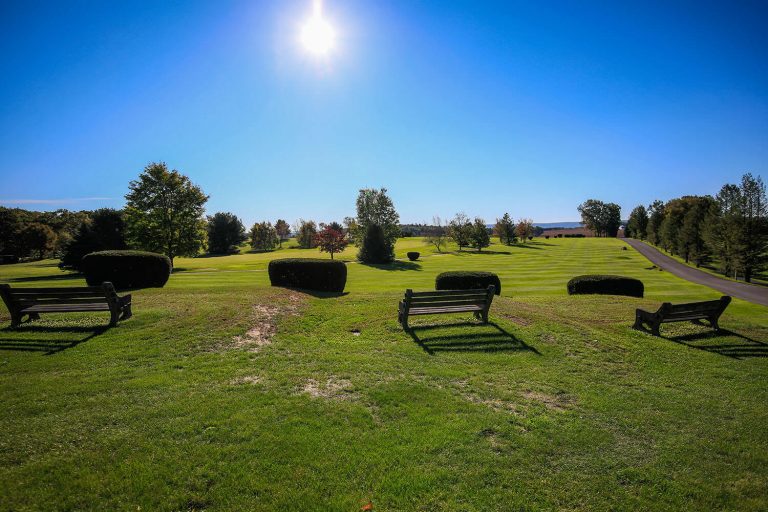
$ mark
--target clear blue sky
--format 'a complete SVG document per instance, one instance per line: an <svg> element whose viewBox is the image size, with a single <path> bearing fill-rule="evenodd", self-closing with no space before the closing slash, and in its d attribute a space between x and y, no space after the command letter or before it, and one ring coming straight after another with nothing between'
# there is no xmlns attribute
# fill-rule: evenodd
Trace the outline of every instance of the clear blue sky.
<svg viewBox="0 0 768 512"><path fill-rule="evenodd" d="M577 2L406 0L369 1L325 0L324 13L338 33L337 49L324 61L309 56L298 43L300 23L311 13L311 0L219 1L4 1L0 5L0 204L34 209L120 207L129 184L149 161L163 161L188 175L209 194L208 212L233 211L246 221L307 218L328 221L352 214L358 188L387 186L404 222L418 222L463 211L491 222L506 211L541 222L579 219L575 206L591 197L620 203L625 218L634 205L686 194L716 193L723 183L737 181L746 170L768 178L768 4L764 2Z"/></svg>

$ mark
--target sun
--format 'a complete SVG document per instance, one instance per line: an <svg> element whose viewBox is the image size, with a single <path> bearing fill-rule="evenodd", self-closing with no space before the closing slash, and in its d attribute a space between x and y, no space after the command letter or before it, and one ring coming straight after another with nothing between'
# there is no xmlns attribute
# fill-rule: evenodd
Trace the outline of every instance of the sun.
<svg viewBox="0 0 768 512"><path fill-rule="evenodd" d="M330 23L323 18L322 13L322 5L320 0L315 0L314 5L314 11L312 17L306 21L301 30L301 43L308 52L318 56L326 56L335 48L336 34Z"/></svg>

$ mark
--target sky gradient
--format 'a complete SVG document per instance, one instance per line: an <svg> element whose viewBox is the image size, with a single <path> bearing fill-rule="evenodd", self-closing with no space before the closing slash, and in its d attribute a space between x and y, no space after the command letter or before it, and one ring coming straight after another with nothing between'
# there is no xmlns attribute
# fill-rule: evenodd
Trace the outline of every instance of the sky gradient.
<svg viewBox="0 0 768 512"><path fill-rule="evenodd" d="M114 2L5 1L0 4L0 205L35 209L121 207L129 184L150 161L162 161L188 175L210 195L207 212L233 211L248 224L258 220L294 219L339 220L353 213L358 188L387 186L403 222L422 222L463 211L491 222L505 212L540 222L578 220L577 205L589 197L618 203L625 218L633 206L687 194L715 194L725 182L737 182L745 171L768 178L768 30L768 2L551 2L399 0L385 1L325 0L324 11L339 35L337 49L326 61L313 58L298 45L301 24L311 12L311 0Z"/></svg>

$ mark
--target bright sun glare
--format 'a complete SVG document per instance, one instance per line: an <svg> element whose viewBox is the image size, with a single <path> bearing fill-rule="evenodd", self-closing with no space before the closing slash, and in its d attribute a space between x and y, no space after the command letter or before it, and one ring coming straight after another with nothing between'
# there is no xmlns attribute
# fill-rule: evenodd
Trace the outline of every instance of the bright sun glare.
<svg viewBox="0 0 768 512"><path fill-rule="evenodd" d="M312 54L319 56L323 56L328 55L335 45L336 34L333 28L322 16L322 0L314 0L313 16L303 25L301 32L301 41L305 49Z"/></svg>

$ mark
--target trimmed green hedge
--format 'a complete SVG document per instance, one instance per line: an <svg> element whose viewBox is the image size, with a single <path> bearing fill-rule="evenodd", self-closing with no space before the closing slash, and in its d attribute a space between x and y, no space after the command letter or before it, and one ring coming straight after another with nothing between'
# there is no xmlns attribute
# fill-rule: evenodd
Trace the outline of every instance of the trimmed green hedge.
<svg viewBox="0 0 768 512"><path fill-rule="evenodd" d="M501 283L499 277L495 273L480 271L451 271L441 273L436 277L435 286L435 290L454 290L477 289L486 289L490 285L495 285L495 295L500 295L501 291Z"/></svg>
<svg viewBox="0 0 768 512"><path fill-rule="evenodd" d="M288 258L286 259L278 259L270 261L268 268L269 277L272 286L309 289L310 290L332 292L343 292L347 277L347 269L345 263L339 261L308 258Z"/></svg>
<svg viewBox="0 0 768 512"><path fill-rule="evenodd" d="M82 260L81 269L89 286L98 286L106 281L112 282L117 289L124 289L154 287L163 287L168 280L173 267L170 260L166 255L149 252L126 250L112 250L95 252L85 255Z"/></svg>
<svg viewBox="0 0 768 512"><path fill-rule="evenodd" d="M621 276L609 275L583 275L575 277L568 282L567 289L569 295L580 294L595 294L618 295L637 297L643 297L644 293L644 284L638 279Z"/></svg>
<svg viewBox="0 0 768 512"><path fill-rule="evenodd" d="M412 251L414 252L407 252L407 257L408 257L410 261L416 261L420 257L420 253L418 252Z"/></svg>

